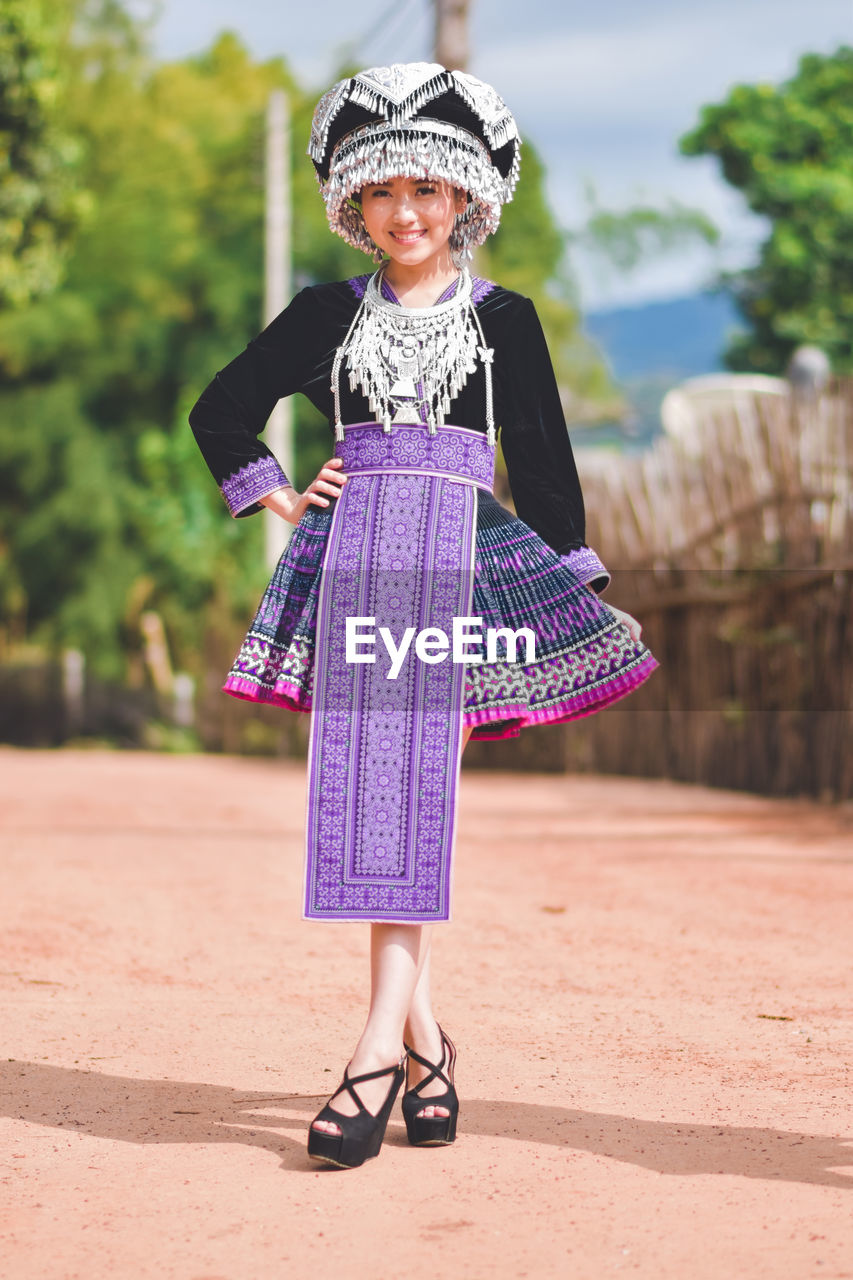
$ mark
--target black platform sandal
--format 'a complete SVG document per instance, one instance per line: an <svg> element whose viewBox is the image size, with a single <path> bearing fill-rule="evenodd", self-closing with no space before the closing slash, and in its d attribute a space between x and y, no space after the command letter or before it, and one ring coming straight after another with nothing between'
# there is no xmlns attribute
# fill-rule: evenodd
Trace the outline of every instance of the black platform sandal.
<svg viewBox="0 0 853 1280"><path fill-rule="evenodd" d="M314 1119L335 1123L341 1129L341 1133L333 1134L310 1128L308 1139L308 1156L341 1168L359 1167L367 1159L378 1155L393 1105L405 1075L405 1053L397 1065L350 1077L346 1067L342 1083ZM388 1094L379 1112L375 1116L365 1108L353 1085L394 1073ZM331 1102L346 1088L360 1110L354 1115L345 1115L331 1107Z"/></svg>
<svg viewBox="0 0 853 1280"><path fill-rule="evenodd" d="M431 1063L408 1046L404 1046L409 1057L430 1070L430 1074L410 1089L406 1089L402 1099L402 1107L409 1143L416 1146L448 1145L455 1140L459 1104L453 1081L456 1053L455 1047L439 1025L442 1042L442 1056L439 1065ZM421 1091L434 1079L441 1079L447 1086L446 1091L438 1095L422 1096ZM448 1116L420 1116L416 1113L429 1106L440 1106L450 1111Z"/></svg>

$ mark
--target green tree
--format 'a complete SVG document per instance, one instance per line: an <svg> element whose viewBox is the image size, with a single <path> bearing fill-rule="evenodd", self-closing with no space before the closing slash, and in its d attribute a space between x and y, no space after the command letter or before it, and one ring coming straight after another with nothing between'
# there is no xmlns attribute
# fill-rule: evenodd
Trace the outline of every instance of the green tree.
<svg viewBox="0 0 853 1280"><path fill-rule="evenodd" d="M34 297L50 292L60 279L65 256L78 221L85 211L85 193L74 190L70 175L79 156L79 146L60 125L58 105L63 85L58 55L66 24L62 4L51 6L40 0L2 0L0 7L0 307L20 306Z"/></svg>
<svg viewBox="0 0 853 1280"><path fill-rule="evenodd" d="M91 214L75 233L62 282L51 294L0 316L0 602L15 631L45 644L72 643L84 649L95 669L112 676L121 675L130 609L157 608L164 617L177 661L193 666L202 611L215 586L227 583L232 605L245 615L259 585L240 566L253 565L262 576L261 521L231 522L186 427L187 410L206 382L260 327L262 281L264 116L270 88L286 87L295 105L294 144L301 149L314 99L300 93L280 59L257 65L233 36L222 36L202 57L157 66L146 53L142 31L117 4L68 0L61 55L63 116L80 158L74 177L91 198ZM362 270L363 258L329 235L308 160L294 168L296 269L303 280ZM298 412L298 427L324 455L325 437L308 429L305 405ZM104 491L93 498L95 479Z"/></svg>
<svg viewBox="0 0 853 1280"><path fill-rule="evenodd" d="M770 229L755 266L724 276L751 330L733 341L725 355L730 369L779 373L795 347L806 342L823 347L837 372L853 372L853 171L849 160L853 151L853 48L844 46L831 55L807 54L800 59L795 76L778 86L765 83L735 86L724 102L703 107L698 126L679 140L685 155L715 155L727 181L742 192L751 210L769 220Z"/></svg>

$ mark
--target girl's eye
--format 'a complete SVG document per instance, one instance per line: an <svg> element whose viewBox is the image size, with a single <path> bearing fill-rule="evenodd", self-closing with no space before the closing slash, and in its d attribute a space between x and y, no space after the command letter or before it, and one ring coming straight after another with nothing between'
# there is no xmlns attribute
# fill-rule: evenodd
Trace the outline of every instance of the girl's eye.
<svg viewBox="0 0 853 1280"><path fill-rule="evenodd" d="M418 187L417 194L422 195L434 195L436 192L436 187L429 185Z"/></svg>

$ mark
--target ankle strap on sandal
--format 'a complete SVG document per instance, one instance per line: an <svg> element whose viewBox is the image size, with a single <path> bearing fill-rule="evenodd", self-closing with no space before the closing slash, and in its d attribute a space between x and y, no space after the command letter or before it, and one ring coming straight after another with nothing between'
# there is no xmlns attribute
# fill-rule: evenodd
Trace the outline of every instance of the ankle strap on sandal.
<svg viewBox="0 0 853 1280"><path fill-rule="evenodd" d="M434 1079L440 1079L448 1088L452 1088L452 1082L443 1069L446 1063L449 1068L452 1058L453 1047L450 1041L438 1023L442 1045L442 1054L440 1064L435 1064L419 1054L404 1043L407 1054L421 1065L429 1069L431 1074L413 1086L411 1091L419 1094L423 1087L430 1083ZM446 1053L449 1048L451 1053Z"/></svg>
<svg viewBox="0 0 853 1280"><path fill-rule="evenodd" d="M404 1054L397 1063L384 1068L350 1077L348 1073L348 1065L344 1070L344 1077L338 1088L329 1100L330 1101L345 1089L347 1090L355 1103L362 1110L367 1110L362 1101L354 1089L353 1085L389 1074L398 1072L402 1070L406 1055Z"/></svg>

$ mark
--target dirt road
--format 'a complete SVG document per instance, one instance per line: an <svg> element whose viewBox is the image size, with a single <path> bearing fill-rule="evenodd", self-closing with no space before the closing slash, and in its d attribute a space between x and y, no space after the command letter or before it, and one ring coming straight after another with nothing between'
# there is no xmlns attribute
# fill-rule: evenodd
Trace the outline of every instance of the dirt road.
<svg viewBox="0 0 853 1280"><path fill-rule="evenodd" d="M434 927L436 1013L457 1043L461 1136L451 1148L411 1149L397 1107L380 1157L354 1172L321 1169L304 1155L306 1124L338 1082L361 1026L366 982L366 925L301 921L303 785L302 769L283 762L75 751L26 753L0 749L3 839L0 954L3 1012L0 1255L5 1280L257 1280L329 1276L350 1280L633 1276L648 1280L836 1280L853 1276L853 1015L851 997L853 843L849 812L671 784L617 779L465 774L452 923Z"/></svg>

